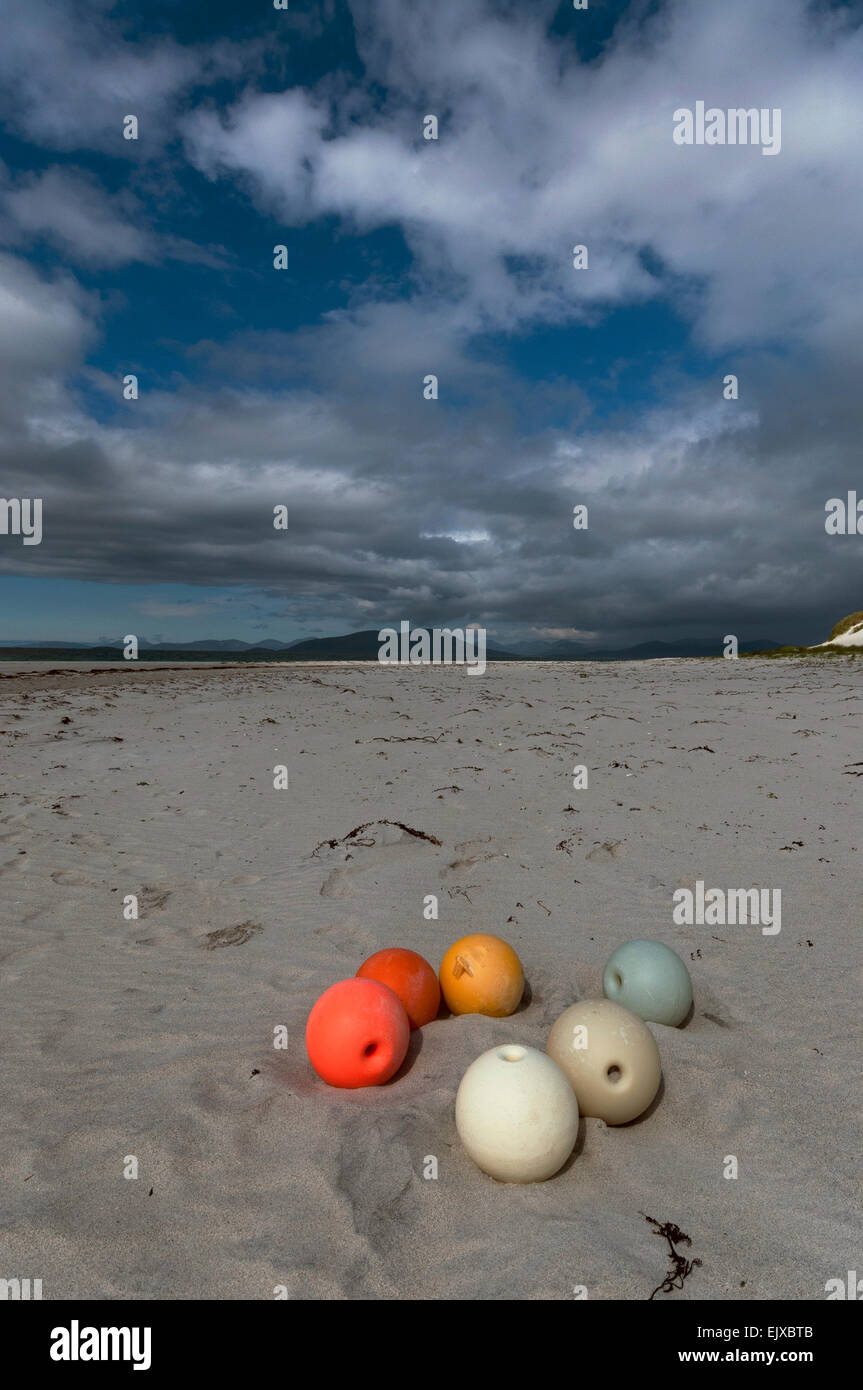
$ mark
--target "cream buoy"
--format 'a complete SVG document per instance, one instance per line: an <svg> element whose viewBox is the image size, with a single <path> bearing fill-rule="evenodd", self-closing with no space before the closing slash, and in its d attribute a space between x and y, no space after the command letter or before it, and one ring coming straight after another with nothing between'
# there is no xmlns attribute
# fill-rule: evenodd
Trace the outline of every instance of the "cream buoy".
<svg viewBox="0 0 863 1390"><path fill-rule="evenodd" d="M557 1172L572 1152L578 1133L579 1113L577 1099L563 1071L551 1057L533 1048L512 1043L494 1047L475 1060L465 1072L457 1093L455 1114L457 1131L468 1154L481 1169L499 1181L519 1183L542 1181Z"/></svg>
<svg viewBox="0 0 863 1390"><path fill-rule="evenodd" d="M606 997L629 1009L643 1019L676 1027L684 1021L692 1004L692 983L686 965L676 952L662 942L653 940L633 940L618 947L607 962L603 977L603 990Z"/></svg>
<svg viewBox="0 0 863 1390"><path fill-rule="evenodd" d="M575 1093L582 1114L600 1118L613 1125L624 1124L642 1114L655 1098L661 1081L661 1064L657 1045L645 1022L625 1008L609 1000L581 1000L567 1008L553 1025L548 1038L547 1052L567 1075Z"/></svg>

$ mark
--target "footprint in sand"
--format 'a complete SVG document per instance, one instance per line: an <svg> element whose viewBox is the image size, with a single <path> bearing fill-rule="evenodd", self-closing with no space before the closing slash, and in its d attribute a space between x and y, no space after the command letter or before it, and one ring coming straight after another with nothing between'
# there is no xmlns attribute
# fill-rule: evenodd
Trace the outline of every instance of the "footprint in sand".
<svg viewBox="0 0 863 1390"><path fill-rule="evenodd" d="M13 843L33 834L33 832L27 825L21 825L16 829L10 830L0 835L0 842L8 842Z"/></svg>
<svg viewBox="0 0 863 1390"><path fill-rule="evenodd" d="M90 879L85 875L77 871L71 870L54 871L50 876L53 882L61 886L95 886L94 881Z"/></svg>
<svg viewBox="0 0 863 1390"><path fill-rule="evenodd" d="M490 836L462 842L455 845L455 858L448 866L449 870L459 870L463 868L471 867L475 864L497 858L508 857L509 853L503 846L503 842L499 842Z"/></svg>
<svg viewBox="0 0 863 1390"><path fill-rule="evenodd" d="M618 859L626 852L623 842L606 842L597 846L587 853L586 859L591 862L605 862Z"/></svg>
<svg viewBox="0 0 863 1390"><path fill-rule="evenodd" d="M315 929L314 935L326 938L327 942L346 954L353 956L359 951L370 953L376 949L378 944L376 938L368 933L341 923L337 923Z"/></svg>
<svg viewBox="0 0 863 1390"><path fill-rule="evenodd" d="M211 950L228 946L245 944L257 933L262 931L264 927L248 921L231 927L219 929L206 933L203 942L205 949Z"/></svg>
<svg viewBox="0 0 863 1390"><path fill-rule="evenodd" d="M369 866L365 868L358 868L354 869L342 868L333 870L320 888L320 895L329 898L343 899L353 896L356 891L355 876L366 871Z"/></svg>
<svg viewBox="0 0 863 1390"><path fill-rule="evenodd" d="M90 849L101 850L109 848L109 841L103 837L89 833L76 833L71 836L70 843L76 846L81 846Z"/></svg>
<svg viewBox="0 0 863 1390"><path fill-rule="evenodd" d="M172 895L170 891L144 886L138 896L139 906L145 913L162 910L166 905Z"/></svg>
<svg viewBox="0 0 863 1390"><path fill-rule="evenodd" d="M192 1084L198 1101L204 1110L219 1113L254 1109L267 1104L268 1098L266 1094L269 1084L266 1077L262 1077L260 1069L253 1074L251 1068L253 1064L244 1062L200 1077Z"/></svg>
<svg viewBox="0 0 863 1390"><path fill-rule="evenodd" d="M19 851L19 855L5 864L0 865L0 876L17 872L24 872L27 870L29 861L25 853Z"/></svg>

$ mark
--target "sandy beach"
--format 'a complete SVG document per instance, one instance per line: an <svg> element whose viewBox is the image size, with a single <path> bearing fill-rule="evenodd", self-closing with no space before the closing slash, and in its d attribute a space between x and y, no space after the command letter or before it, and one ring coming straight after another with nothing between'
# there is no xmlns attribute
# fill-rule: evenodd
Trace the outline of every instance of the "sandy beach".
<svg viewBox="0 0 863 1390"><path fill-rule="evenodd" d="M679 1228L678 1254L698 1264L661 1299L816 1299L860 1262L861 894L863 690L853 664L814 660L492 664L482 677L454 667L391 669L372 664L163 669L0 668L0 998L4 1275L43 1279L43 1298L270 1299L282 1287L290 1299L571 1299L580 1285L591 1299L648 1299L673 1268L669 1243L651 1223ZM582 1118L575 1156L554 1179L527 1187L496 1183L473 1166L455 1134L454 1095L467 1065L492 1044L517 1041L542 1048L553 1020L575 999L600 996L603 966L616 945L635 937L657 937L681 954L694 979L694 1015L681 1029L650 1024L663 1060L662 1096L643 1118L620 1129ZM449 942L471 930L507 938L523 959L530 992L513 1018L442 1017L414 1036L405 1066L386 1087L341 1093L317 1079L304 1052L304 1022L317 995L384 945L407 945L438 965ZM756 925L675 925L672 893L701 881L709 887L781 890L782 931L768 936ZM587 766L589 787L573 791L573 766ZM288 768L289 789L274 790L273 769ZM427 894L439 900L438 921L422 915ZM138 920L123 918L128 894L139 898Z"/></svg>

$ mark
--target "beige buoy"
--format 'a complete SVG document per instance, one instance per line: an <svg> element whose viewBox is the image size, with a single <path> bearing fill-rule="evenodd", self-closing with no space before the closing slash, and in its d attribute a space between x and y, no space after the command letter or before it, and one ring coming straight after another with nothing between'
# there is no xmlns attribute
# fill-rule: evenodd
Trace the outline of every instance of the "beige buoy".
<svg viewBox="0 0 863 1390"><path fill-rule="evenodd" d="M549 1034L546 1050L568 1076L583 1115L601 1118L611 1125L624 1124L642 1114L655 1098L661 1081L661 1064L657 1045L645 1022L625 1008L609 1000L581 1000L567 1008L554 1024Z"/></svg>
<svg viewBox="0 0 863 1390"><path fill-rule="evenodd" d="M576 1098L563 1070L544 1052L515 1043L493 1047L474 1061L465 1072L457 1093L455 1113L457 1131L468 1154L481 1169L499 1181L521 1183L543 1181L557 1172L569 1157L577 1139L579 1112Z"/></svg>

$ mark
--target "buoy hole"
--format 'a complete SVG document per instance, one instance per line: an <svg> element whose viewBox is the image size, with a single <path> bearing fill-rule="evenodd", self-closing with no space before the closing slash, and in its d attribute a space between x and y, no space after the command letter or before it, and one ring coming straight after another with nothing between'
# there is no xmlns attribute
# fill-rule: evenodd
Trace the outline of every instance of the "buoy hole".
<svg viewBox="0 0 863 1390"><path fill-rule="evenodd" d="M607 1078L613 1083L617 1083L621 1079L622 1073L620 1067L613 1063L607 1070Z"/></svg>
<svg viewBox="0 0 863 1390"><path fill-rule="evenodd" d="M377 1043L371 1042L365 1047L364 1052L364 1056L369 1057L375 1053L377 1049Z"/></svg>
<svg viewBox="0 0 863 1390"><path fill-rule="evenodd" d="M501 1059L510 1062L515 1062L523 1059L525 1055L524 1049L516 1046L509 1046L501 1049L499 1055Z"/></svg>
<svg viewBox="0 0 863 1390"><path fill-rule="evenodd" d="M623 984L622 976L620 972L616 970L613 973L613 982L616 988L621 989Z"/></svg>

